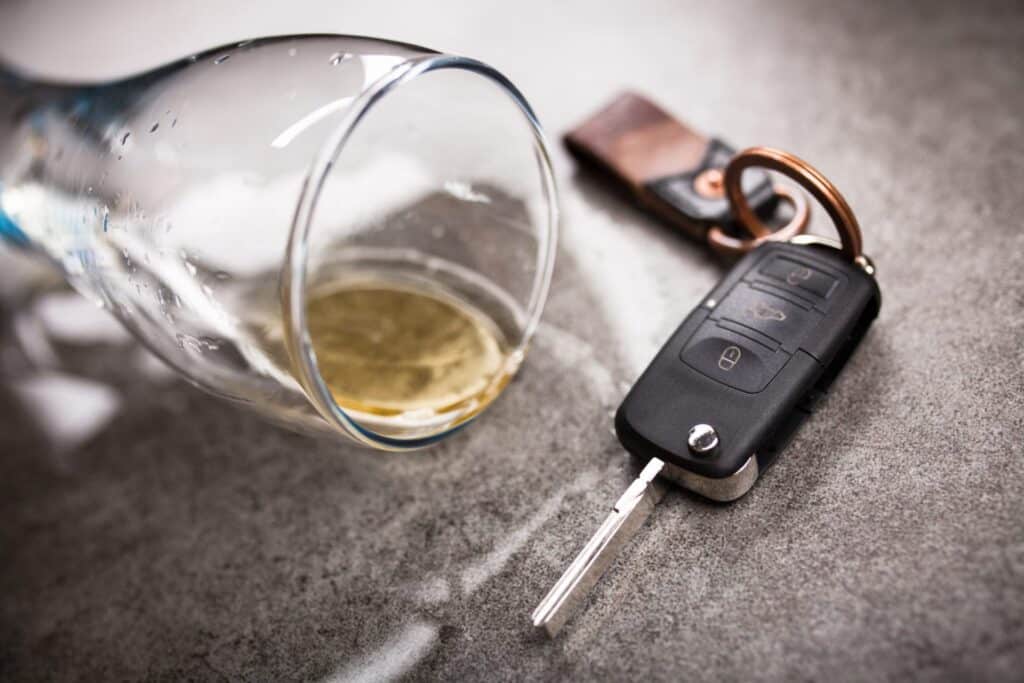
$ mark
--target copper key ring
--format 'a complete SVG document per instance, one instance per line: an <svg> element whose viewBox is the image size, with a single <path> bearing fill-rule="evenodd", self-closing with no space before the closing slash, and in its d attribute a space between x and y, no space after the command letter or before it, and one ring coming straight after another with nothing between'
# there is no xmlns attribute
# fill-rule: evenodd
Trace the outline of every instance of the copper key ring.
<svg viewBox="0 0 1024 683"><path fill-rule="evenodd" d="M869 272L874 271L871 262L862 252L862 237L859 224L851 208L836 187L814 167L790 153L766 147L753 147L736 154L726 166L724 180L725 191L737 221L758 238L771 234L771 230L762 222L751 208L741 189L740 181L743 171L751 167L761 167L781 173L801 185L823 206L833 222L840 237L840 250L844 256Z"/></svg>
<svg viewBox="0 0 1024 683"><path fill-rule="evenodd" d="M737 257L745 254L766 241L788 241L805 232L810 216L809 207L802 194L794 192L784 185L774 185L772 189L775 195L792 206L793 216L787 224L776 230L765 227L763 233L759 233L740 220L741 225L753 234L753 238L746 239L730 236L719 226L710 227L705 236L710 248L721 255Z"/></svg>

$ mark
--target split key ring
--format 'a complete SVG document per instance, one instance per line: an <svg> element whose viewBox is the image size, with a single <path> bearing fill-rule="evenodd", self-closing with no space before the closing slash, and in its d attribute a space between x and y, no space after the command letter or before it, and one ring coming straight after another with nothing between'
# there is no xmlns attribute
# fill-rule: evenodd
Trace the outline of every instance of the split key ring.
<svg viewBox="0 0 1024 683"><path fill-rule="evenodd" d="M724 187L733 215L738 222L758 239L772 234L772 229L765 225L751 208L741 188L740 182L743 171L752 167L759 167L778 172L793 180L810 193L824 208L832 220L840 237L839 249L845 257L868 272L873 274L874 268L870 260L862 251L862 235L856 216L838 189L822 174L812 166L798 157L787 152L766 147L754 147L738 152L725 167ZM812 237L808 241L824 241ZM797 237L793 241L805 241Z"/></svg>

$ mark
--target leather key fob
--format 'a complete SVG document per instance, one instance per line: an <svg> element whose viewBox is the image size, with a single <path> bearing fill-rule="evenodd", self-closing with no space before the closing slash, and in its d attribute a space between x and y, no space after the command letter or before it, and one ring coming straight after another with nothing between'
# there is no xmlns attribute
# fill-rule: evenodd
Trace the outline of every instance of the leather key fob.
<svg viewBox="0 0 1024 683"><path fill-rule="evenodd" d="M735 227L720 181L722 170L736 151L721 140L702 135L676 119L645 97L629 92L620 95L565 136L566 147L582 163L602 170L627 191L639 205L666 220L692 238L702 242L708 241L708 231L717 225L728 235L737 236L742 232ZM761 216L768 217L774 213L778 200L767 173L756 169L744 174L742 187L752 208Z"/></svg>

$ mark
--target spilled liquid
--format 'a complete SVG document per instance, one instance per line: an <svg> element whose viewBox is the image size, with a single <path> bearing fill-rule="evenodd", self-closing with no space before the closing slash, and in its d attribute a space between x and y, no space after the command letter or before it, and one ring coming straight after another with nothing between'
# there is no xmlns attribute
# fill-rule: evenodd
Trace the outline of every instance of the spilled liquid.
<svg viewBox="0 0 1024 683"><path fill-rule="evenodd" d="M515 368L505 338L495 323L472 305L453 296L385 280L365 280L311 292L307 304L307 324L321 374L340 407L378 415L394 415L425 410L436 414L467 408L467 417L485 407L504 387Z"/></svg>

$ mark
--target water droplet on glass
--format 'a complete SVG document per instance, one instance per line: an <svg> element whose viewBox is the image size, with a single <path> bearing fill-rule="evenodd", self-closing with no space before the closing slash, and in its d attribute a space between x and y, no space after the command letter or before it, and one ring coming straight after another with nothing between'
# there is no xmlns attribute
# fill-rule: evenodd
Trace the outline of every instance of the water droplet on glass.
<svg viewBox="0 0 1024 683"><path fill-rule="evenodd" d="M151 127L149 132L152 133L156 132L159 127L159 122L155 122Z"/></svg>
<svg viewBox="0 0 1024 683"><path fill-rule="evenodd" d="M103 210L103 221L102 223L104 232L107 232L109 227L109 208L105 206Z"/></svg>
<svg viewBox="0 0 1024 683"><path fill-rule="evenodd" d="M125 145L130 136L130 132L126 132L121 139L121 146Z"/></svg>
<svg viewBox="0 0 1024 683"><path fill-rule="evenodd" d="M172 121L171 126L173 128L175 127L178 119L176 118L175 117Z"/></svg>
<svg viewBox="0 0 1024 683"><path fill-rule="evenodd" d="M253 39L249 39L238 43L237 46L238 48L242 48L247 46L253 43Z"/></svg>
<svg viewBox="0 0 1024 683"><path fill-rule="evenodd" d="M222 64L223 63L230 59L230 54L225 54L215 59L213 63L216 65Z"/></svg>
<svg viewBox="0 0 1024 683"><path fill-rule="evenodd" d="M329 61L331 65L336 66L340 64L352 56L347 53L342 53L338 52L340 53L335 53L331 56Z"/></svg>

